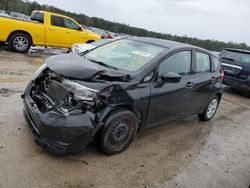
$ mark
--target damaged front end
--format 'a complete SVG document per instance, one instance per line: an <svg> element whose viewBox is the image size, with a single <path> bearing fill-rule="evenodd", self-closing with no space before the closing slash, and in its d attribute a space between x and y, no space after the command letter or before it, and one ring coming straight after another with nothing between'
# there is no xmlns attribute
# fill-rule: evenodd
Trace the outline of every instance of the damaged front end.
<svg viewBox="0 0 250 188"><path fill-rule="evenodd" d="M53 110L56 112L66 116L69 115L84 113L89 110L94 112L94 106L96 106L101 102L96 98L96 94L98 91L81 85L74 81L66 79L59 75L47 69L34 81L33 86L30 91L31 98L37 102L37 106L42 113Z"/></svg>
<svg viewBox="0 0 250 188"><path fill-rule="evenodd" d="M45 68L37 77L32 80L26 89L23 96L25 109L24 107L25 116L29 124L36 142L37 143L50 151L57 154L72 153L83 149L93 138L96 132L100 129L101 125L98 121L97 115L106 107L101 98L97 96L99 89L92 89L85 86L81 85L79 81L65 78L52 71L48 68Z"/></svg>

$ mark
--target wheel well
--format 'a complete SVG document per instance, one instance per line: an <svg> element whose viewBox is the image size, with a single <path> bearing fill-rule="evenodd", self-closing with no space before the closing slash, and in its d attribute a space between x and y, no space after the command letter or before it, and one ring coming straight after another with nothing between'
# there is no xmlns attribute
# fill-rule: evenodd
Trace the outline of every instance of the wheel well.
<svg viewBox="0 0 250 188"><path fill-rule="evenodd" d="M137 109L132 107L133 106L125 105L119 105L121 106L117 106L109 111L105 116L102 121L103 122L105 122L110 115L115 112L123 109L126 110L128 110L134 113L138 121L138 130L140 129L142 120L141 112Z"/></svg>
<svg viewBox="0 0 250 188"><path fill-rule="evenodd" d="M17 33L21 33L25 34L29 36L31 40L31 44L33 44L33 40L32 37L28 32L20 30L16 30L16 31L11 32L8 37L7 41L9 44L9 41L11 37L12 36Z"/></svg>
<svg viewBox="0 0 250 188"><path fill-rule="evenodd" d="M121 106L121 108L124 108L129 110L133 112L137 118L138 122L139 125L141 122L141 113L138 109L134 108L133 107L128 105L123 105L125 106Z"/></svg>
<svg viewBox="0 0 250 188"><path fill-rule="evenodd" d="M94 40L90 40L85 43L90 43L94 42Z"/></svg>

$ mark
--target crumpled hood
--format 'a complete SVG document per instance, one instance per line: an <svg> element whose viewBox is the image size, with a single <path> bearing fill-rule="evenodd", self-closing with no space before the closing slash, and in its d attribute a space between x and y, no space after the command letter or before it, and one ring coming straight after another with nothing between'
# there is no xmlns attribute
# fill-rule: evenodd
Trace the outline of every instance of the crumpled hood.
<svg viewBox="0 0 250 188"><path fill-rule="evenodd" d="M99 77L120 78L126 77L127 75L126 73L114 70L108 69L102 66L92 62L79 56L75 54L66 54L62 55L59 55L53 56L47 59L46 63L49 69L50 69L54 72L63 76L67 78L82 80L89 80L93 79L94 76L99 75Z"/></svg>

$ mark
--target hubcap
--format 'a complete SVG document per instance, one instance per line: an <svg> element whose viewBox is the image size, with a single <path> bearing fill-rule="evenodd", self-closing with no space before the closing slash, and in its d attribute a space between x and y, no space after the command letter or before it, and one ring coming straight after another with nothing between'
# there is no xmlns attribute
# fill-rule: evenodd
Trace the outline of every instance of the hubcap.
<svg viewBox="0 0 250 188"><path fill-rule="evenodd" d="M215 99L213 99L209 104L207 111L207 117L210 118L215 114L218 104L218 101Z"/></svg>
<svg viewBox="0 0 250 188"><path fill-rule="evenodd" d="M25 37L21 36L17 36L14 40L13 44L17 50L18 50L22 51L26 49L28 45L28 41Z"/></svg>
<svg viewBox="0 0 250 188"><path fill-rule="evenodd" d="M117 147L125 143L127 140L129 133L129 122L126 120L122 120L113 125L113 126L109 134L108 139L112 147Z"/></svg>

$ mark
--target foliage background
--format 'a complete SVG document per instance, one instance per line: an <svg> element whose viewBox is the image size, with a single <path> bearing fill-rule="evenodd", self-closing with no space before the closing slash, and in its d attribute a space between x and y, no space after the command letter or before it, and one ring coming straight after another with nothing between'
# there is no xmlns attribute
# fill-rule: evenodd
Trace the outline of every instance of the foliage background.
<svg viewBox="0 0 250 188"><path fill-rule="evenodd" d="M5 10L9 12L11 11L20 12L25 14L30 15L33 10L44 10L62 14L69 16L73 18L79 22L79 23L87 26L91 26L107 30L118 33L124 33L136 36L141 36L159 38L176 41L190 44L198 46L213 51L220 51L225 48L236 48L250 50L250 46L245 43L240 43L230 42L226 43L221 41L213 40L203 40L186 36L181 36L173 35L165 33L160 33L140 28L130 26L125 24L117 23L105 20L100 18L94 17L90 17L84 14L78 14L67 11L51 6L46 5L42 5L36 2L32 2L27 0L0 0L0 9Z"/></svg>

